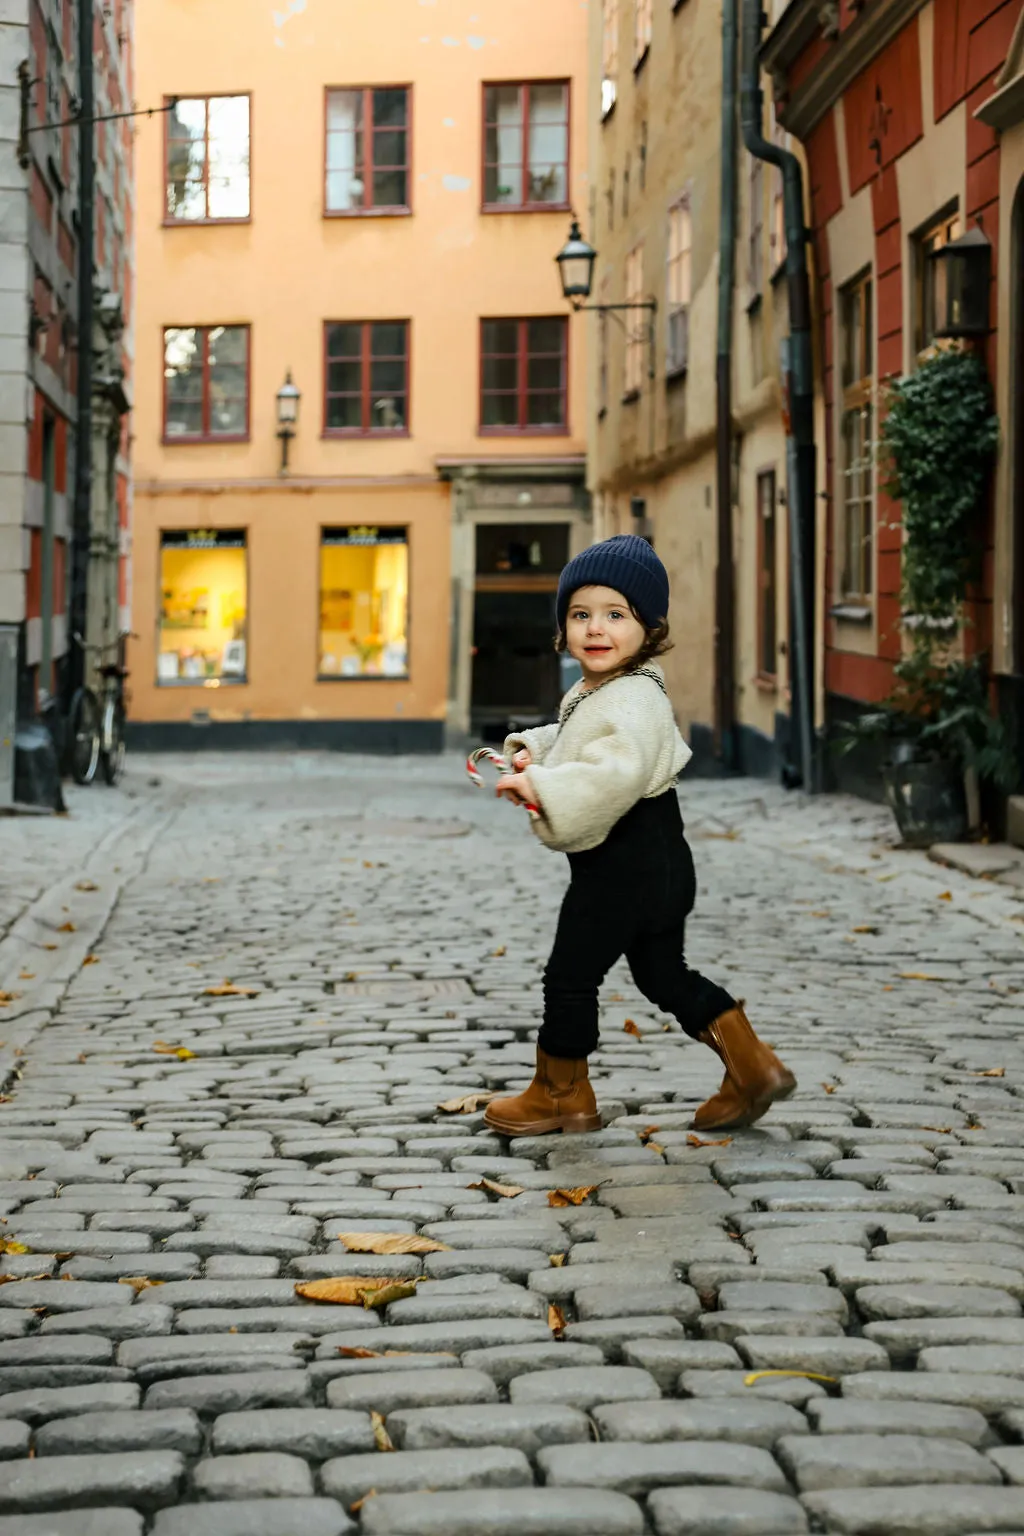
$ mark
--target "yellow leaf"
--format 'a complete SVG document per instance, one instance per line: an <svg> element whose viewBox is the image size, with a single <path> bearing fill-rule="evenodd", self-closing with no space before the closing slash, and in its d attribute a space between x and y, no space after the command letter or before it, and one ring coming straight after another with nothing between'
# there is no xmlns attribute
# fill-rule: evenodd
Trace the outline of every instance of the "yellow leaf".
<svg viewBox="0 0 1024 1536"><path fill-rule="evenodd" d="M487 1104L494 1097L494 1093L482 1093L478 1094L470 1094L442 1102L437 1105L438 1110L447 1114L469 1114L477 1112L481 1106Z"/></svg>
<svg viewBox="0 0 1024 1536"><path fill-rule="evenodd" d="M357 1515L368 1500L377 1496L377 1490L373 1487L364 1496L352 1503L349 1507L349 1513L353 1515ZM393 1449L393 1445L389 1448ZM380 1449L384 1447L377 1447Z"/></svg>
<svg viewBox="0 0 1024 1536"><path fill-rule="evenodd" d="M297 1283L294 1288L297 1295L307 1300L340 1305L363 1305L366 1292L384 1288L389 1282L378 1278L362 1276L333 1278Z"/></svg>
<svg viewBox="0 0 1024 1536"><path fill-rule="evenodd" d="M93 954L88 954L84 959L82 963L83 967L93 965L99 963L99 957Z"/></svg>
<svg viewBox="0 0 1024 1536"><path fill-rule="evenodd" d="M653 1140L649 1140L646 1144L648 1148L655 1151L659 1155L663 1155L664 1151L664 1147L660 1144Z"/></svg>
<svg viewBox="0 0 1024 1536"><path fill-rule="evenodd" d="M382 1285L378 1282L372 1289L365 1289L360 1294L364 1309L381 1309L393 1303L416 1295L416 1290L423 1277L417 1277L411 1280L390 1282Z"/></svg>
<svg viewBox="0 0 1024 1536"><path fill-rule="evenodd" d="M0 1007L7 1006L12 1002L19 998L21 994L16 992L9 992L0 990Z"/></svg>
<svg viewBox="0 0 1024 1536"><path fill-rule="evenodd" d="M894 990L894 986L891 984L883 985L882 990L886 992L890 992Z"/></svg>
<svg viewBox="0 0 1024 1536"><path fill-rule="evenodd" d="M817 910L811 911L809 915L814 918L821 919L827 918L831 916L831 912L828 910Z"/></svg>
<svg viewBox="0 0 1024 1536"><path fill-rule="evenodd" d="M967 1075L983 1078L1004 1078L1006 1069L1004 1067L998 1067L970 1073Z"/></svg>
<svg viewBox="0 0 1024 1536"><path fill-rule="evenodd" d="M641 1038L641 1030L632 1019L627 1019L624 1024L623 1031L637 1038Z"/></svg>
<svg viewBox="0 0 1024 1536"><path fill-rule="evenodd" d="M97 891L100 887L91 880L84 879L76 883L74 888L79 891L88 892Z"/></svg>
<svg viewBox="0 0 1024 1536"><path fill-rule="evenodd" d="M564 1313L560 1307L552 1303L548 1308L548 1326L555 1338L560 1340L564 1335L566 1324L566 1319Z"/></svg>
<svg viewBox="0 0 1024 1536"><path fill-rule="evenodd" d="M878 883L885 883L893 880L898 877L899 871L895 871L875 877Z"/></svg>
<svg viewBox="0 0 1024 1536"><path fill-rule="evenodd" d="M951 891L945 891L939 895L937 899L943 901L951 902L953 898Z"/></svg>
<svg viewBox="0 0 1024 1536"><path fill-rule="evenodd" d="M492 957L498 958L506 956L507 951L507 946L501 945L492 952Z"/></svg>
<svg viewBox="0 0 1024 1536"><path fill-rule="evenodd" d="M49 943L42 946L44 950L49 951L55 951L58 949L58 945Z"/></svg>
<svg viewBox="0 0 1024 1536"><path fill-rule="evenodd" d="M486 1178L482 1178L466 1187L472 1190L482 1190L493 1193L502 1198L514 1198L524 1192L523 1187L503 1184Z"/></svg>
<svg viewBox="0 0 1024 1536"><path fill-rule="evenodd" d="M155 1280L142 1276L135 1277L121 1277L118 1282L123 1285L129 1286L138 1294L145 1290L162 1285L163 1281Z"/></svg>
<svg viewBox="0 0 1024 1536"><path fill-rule="evenodd" d="M377 1450L383 1452L390 1452L396 1450L387 1431L384 1418L379 1412L371 1411L370 1418Z"/></svg>
<svg viewBox="0 0 1024 1536"><path fill-rule="evenodd" d="M660 1130L660 1126L656 1124L652 1124L642 1129L638 1134L641 1142L645 1144L649 1142L652 1136Z"/></svg>
<svg viewBox="0 0 1024 1536"><path fill-rule="evenodd" d="M851 931L855 934L879 934L881 931L880 927L874 924L866 923L855 926Z"/></svg>
<svg viewBox="0 0 1024 1536"><path fill-rule="evenodd" d="M780 1370L761 1370L748 1374L744 1379L744 1386L753 1386L759 1379L779 1377L795 1377L830 1384L837 1384L839 1378L812 1372L797 1370Z"/></svg>
<svg viewBox="0 0 1024 1536"><path fill-rule="evenodd" d="M23 971L19 973L19 980L27 980L36 978L34 973Z"/></svg>
<svg viewBox="0 0 1024 1536"><path fill-rule="evenodd" d="M418 1255L450 1250L448 1245L424 1237L408 1234L362 1232L352 1231L337 1233L338 1238L350 1252L382 1254L407 1254Z"/></svg>
<svg viewBox="0 0 1024 1536"><path fill-rule="evenodd" d="M158 1054L175 1056L180 1060L194 1059L195 1053L184 1046L175 1046L163 1041L156 1041L151 1049Z"/></svg>
<svg viewBox="0 0 1024 1536"><path fill-rule="evenodd" d="M28 1246L12 1239L4 1239L0 1238L0 1254L14 1255L21 1254L27 1254L32 1251Z"/></svg>
<svg viewBox="0 0 1024 1536"><path fill-rule="evenodd" d="M549 1254L549 1262L552 1267L564 1267L566 1260L565 1253Z"/></svg>
<svg viewBox="0 0 1024 1536"><path fill-rule="evenodd" d="M717 1139L703 1139L692 1133L687 1135L686 1141L689 1146L700 1147L725 1146L731 1144L733 1137L728 1137Z"/></svg>
<svg viewBox="0 0 1024 1536"><path fill-rule="evenodd" d="M73 922L67 920L58 930L58 932L69 933L77 931L76 926Z"/></svg>
<svg viewBox="0 0 1024 1536"><path fill-rule="evenodd" d="M945 979L929 973L913 971L900 973L900 979L927 981L941 981Z"/></svg>
<svg viewBox="0 0 1024 1536"><path fill-rule="evenodd" d="M549 1206L556 1208L564 1208L570 1206L579 1206L586 1202L590 1195L597 1191L602 1185L595 1185L566 1188L558 1188L549 1192L547 1197Z"/></svg>
<svg viewBox="0 0 1024 1536"><path fill-rule="evenodd" d="M937 1134L949 1135L952 1134L952 1127L943 1127L932 1125L921 1125L918 1129ZM968 1130L973 1127L967 1127Z"/></svg>
<svg viewBox="0 0 1024 1536"><path fill-rule="evenodd" d="M214 997L236 996L253 997L260 995L259 989L238 987L227 981L220 985L204 988L202 995Z"/></svg>
<svg viewBox="0 0 1024 1536"><path fill-rule="evenodd" d="M823 1082L821 1085L825 1093L830 1095L836 1093L836 1085Z"/></svg>
<svg viewBox="0 0 1024 1536"><path fill-rule="evenodd" d="M368 1348L339 1346L338 1351L339 1355L344 1358L366 1359L382 1357L380 1352Z"/></svg>

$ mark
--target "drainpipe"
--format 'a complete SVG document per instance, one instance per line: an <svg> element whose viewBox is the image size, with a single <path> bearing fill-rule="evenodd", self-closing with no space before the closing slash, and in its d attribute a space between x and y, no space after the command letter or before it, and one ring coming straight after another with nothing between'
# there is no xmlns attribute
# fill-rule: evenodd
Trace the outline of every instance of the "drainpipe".
<svg viewBox="0 0 1024 1536"><path fill-rule="evenodd" d="M719 254L716 377L716 464L717 500L714 663L715 667L714 734L715 755L727 770L735 766L735 587L732 516L733 488L732 457L732 401L731 380L736 220L737 146L736 93L738 0L723 0Z"/></svg>
<svg viewBox="0 0 1024 1536"><path fill-rule="evenodd" d="M74 633L87 634L87 593L91 530L93 345L94 301L94 214L95 192L94 124L95 108L93 40L93 0L79 0L78 14L79 110L79 189L77 415L75 472L70 576L66 707L70 705L71 694L85 680L85 654L73 639Z"/></svg>
<svg viewBox="0 0 1024 1536"><path fill-rule="evenodd" d="M744 143L751 154L781 169L787 249L786 268L790 333L785 351L789 425L789 572L791 624L790 677L794 727L798 743L799 775L806 793L818 789L815 758L814 701L816 474L810 284L807 263L802 170L796 155L765 139L762 132L763 112L759 54L763 18L760 0L743 0L741 114Z"/></svg>

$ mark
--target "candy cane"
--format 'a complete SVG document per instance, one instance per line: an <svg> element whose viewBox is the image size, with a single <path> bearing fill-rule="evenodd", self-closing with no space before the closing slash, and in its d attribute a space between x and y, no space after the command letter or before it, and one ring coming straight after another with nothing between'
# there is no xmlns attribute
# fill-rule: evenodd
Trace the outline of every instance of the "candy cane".
<svg viewBox="0 0 1024 1536"><path fill-rule="evenodd" d="M469 754L466 763L466 771L472 783L478 787L485 788L485 782L477 766L479 762L486 760L493 764L503 776L513 773L514 769L500 753L489 747L481 747ZM523 803L531 818L537 819L542 815L540 807L532 803Z"/></svg>

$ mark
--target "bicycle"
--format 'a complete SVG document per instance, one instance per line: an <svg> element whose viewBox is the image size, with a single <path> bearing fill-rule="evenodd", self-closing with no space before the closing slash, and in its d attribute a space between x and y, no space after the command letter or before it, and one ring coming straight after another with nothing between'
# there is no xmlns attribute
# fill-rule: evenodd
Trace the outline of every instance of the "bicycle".
<svg viewBox="0 0 1024 1536"><path fill-rule="evenodd" d="M69 766L75 782L82 785L92 784L99 766L106 784L116 786L123 774L125 759L125 680L129 674L120 657L122 645L130 632L124 631L115 641L102 645L88 644L78 632L73 638L83 651L96 653L100 657L116 648L118 660L99 664L97 670L102 680L102 702L88 685L78 688L73 696L69 717Z"/></svg>

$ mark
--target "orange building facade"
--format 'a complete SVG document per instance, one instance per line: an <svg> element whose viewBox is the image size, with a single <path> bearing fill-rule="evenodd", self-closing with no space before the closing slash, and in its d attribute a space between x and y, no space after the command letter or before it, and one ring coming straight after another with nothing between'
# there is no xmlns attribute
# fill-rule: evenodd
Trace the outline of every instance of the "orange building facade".
<svg viewBox="0 0 1024 1536"><path fill-rule="evenodd" d="M446 736L546 715L559 696L558 664L551 647L554 589L562 560L591 540L584 476L584 328L562 301L553 258L565 237L570 207L586 203L586 14L579 8L515 7L479 0L470 18L449 0L413 7L399 0L346 9L344 26L323 8L294 3L255 14L243 0L221 0L215 22L190 0L166 0L137 18L138 98L170 104L162 119L142 120L138 137L138 252L132 714L135 742L152 747L269 744L433 751Z"/></svg>

